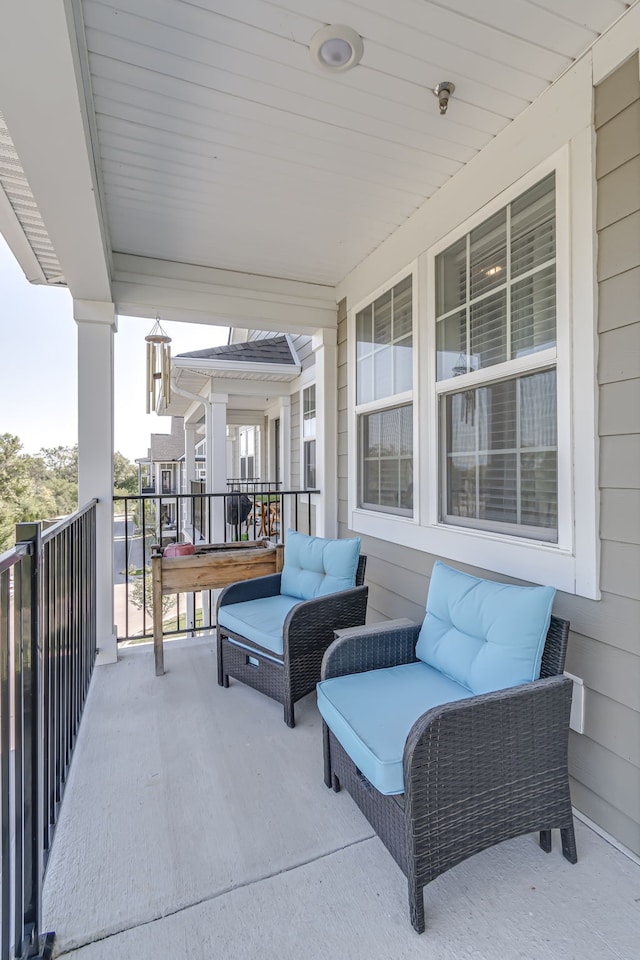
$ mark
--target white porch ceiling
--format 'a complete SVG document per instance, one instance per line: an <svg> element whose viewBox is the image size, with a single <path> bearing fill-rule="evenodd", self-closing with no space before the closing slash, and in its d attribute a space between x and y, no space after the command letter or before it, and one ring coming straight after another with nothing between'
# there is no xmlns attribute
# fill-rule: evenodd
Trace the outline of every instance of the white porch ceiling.
<svg viewBox="0 0 640 960"><path fill-rule="evenodd" d="M313 329L335 315L333 288L575 61L631 4L616 0L362 0L71 0L77 31L65 19L70 60L75 60L76 98L50 96L63 115L84 103L85 159L94 179L93 203L106 241L105 262L110 275L112 299L123 312L179 318L183 293L192 295L190 319L205 319L213 311L218 321L258 328L262 308L266 330ZM48 195L62 189L66 213L74 210L73 181L55 177L55 154L47 156L51 177L48 185L28 122L29 99L5 85L0 101L11 134L14 117L16 147L72 293L89 300L84 269L81 293L74 291L75 264L67 262L80 254L55 220L62 206ZM35 0L8 0L10 32L0 44L9 71L29 70L29 57L46 61L59 38L66 1L50 0L40 50L24 28ZM308 47L314 32L327 23L347 23L365 39L361 65L346 73L328 74L312 62ZM445 79L457 84L446 116L441 117L431 88ZM39 94L57 85L59 69L41 78Z"/></svg>

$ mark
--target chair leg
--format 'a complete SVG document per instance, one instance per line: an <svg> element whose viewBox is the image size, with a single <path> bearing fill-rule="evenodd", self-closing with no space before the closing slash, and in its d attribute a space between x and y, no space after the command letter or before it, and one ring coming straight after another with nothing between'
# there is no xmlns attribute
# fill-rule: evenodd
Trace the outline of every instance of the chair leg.
<svg viewBox="0 0 640 960"><path fill-rule="evenodd" d="M217 655L218 677L218 685L228 687L228 676L225 676L224 671L223 663L222 642L219 633L217 635Z"/></svg>
<svg viewBox="0 0 640 960"><path fill-rule="evenodd" d="M295 727L294 706L292 702L286 701L284 704L284 719L287 726L291 728Z"/></svg>
<svg viewBox="0 0 640 960"><path fill-rule="evenodd" d="M423 888L414 881L409 880L408 888L409 892L409 902L411 923L416 932L420 934L425 931L425 916L424 905Z"/></svg>
<svg viewBox="0 0 640 960"><path fill-rule="evenodd" d="M541 830L540 833L540 845L543 851L547 853L551 852L552 846L552 839L551 830Z"/></svg>
<svg viewBox="0 0 640 960"><path fill-rule="evenodd" d="M570 863L575 864L577 861L577 850L576 846L574 825L573 822L568 827L560 829L563 855Z"/></svg>
<svg viewBox="0 0 640 960"><path fill-rule="evenodd" d="M338 776L332 772L331 777L331 785L334 792L340 792L341 786Z"/></svg>
<svg viewBox="0 0 640 960"><path fill-rule="evenodd" d="M328 789L332 787L332 776L330 751L329 728L324 720L322 721L323 739L323 749L324 771L324 782Z"/></svg>

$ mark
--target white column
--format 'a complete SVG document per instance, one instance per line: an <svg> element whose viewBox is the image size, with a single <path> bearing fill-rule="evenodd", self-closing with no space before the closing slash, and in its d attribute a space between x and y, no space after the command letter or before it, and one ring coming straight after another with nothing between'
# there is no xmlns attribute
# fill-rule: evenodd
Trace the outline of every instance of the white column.
<svg viewBox="0 0 640 960"><path fill-rule="evenodd" d="M191 494L191 483L196 477L195 447L196 443L196 425L185 423L184 429L185 435L184 494ZM195 600L193 593L186 593L186 618L187 636L193 636L193 630L196 621ZM183 529L187 529L194 543L196 538L196 533L189 523L192 513L192 501L186 497L183 501Z"/></svg>
<svg viewBox="0 0 640 960"><path fill-rule="evenodd" d="M338 492L337 473L337 330L325 328L316 332L311 340L315 359L316 385L316 435L317 485L321 492L316 510L316 535L332 538L337 537L337 496Z"/></svg>
<svg viewBox="0 0 640 960"><path fill-rule="evenodd" d="M191 491L191 482L196 479L196 456L195 451L197 439L196 438L197 424L185 424L185 488L183 492L189 494Z"/></svg>
<svg viewBox="0 0 640 960"><path fill-rule="evenodd" d="M228 395L211 393L209 397L206 421L206 447L207 493L226 493L226 426ZM223 542L225 533L225 518L223 497L214 502L212 532L213 542Z"/></svg>
<svg viewBox="0 0 640 960"><path fill-rule="evenodd" d="M78 490L80 506L97 497L96 520L96 556L97 596L96 600L98 664L115 662L117 658L117 632L114 622L113 512L114 398L114 333L117 327L113 304L106 302L75 300L74 315L78 329Z"/></svg>
<svg viewBox="0 0 640 960"><path fill-rule="evenodd" d="M279 474L281 482L281 490L291 490L291 399L288 395L280 399L279 413L280 423L280 455ZM291 497L284 497L281 510L281 528L280 539L284 537L284 532L291 527Z"/></svg>

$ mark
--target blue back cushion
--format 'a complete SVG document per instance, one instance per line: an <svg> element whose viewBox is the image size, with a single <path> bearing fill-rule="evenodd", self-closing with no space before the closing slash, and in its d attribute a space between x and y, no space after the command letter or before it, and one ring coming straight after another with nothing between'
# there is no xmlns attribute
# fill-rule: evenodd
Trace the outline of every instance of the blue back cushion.
<svg viewBox="0 0 640 960"><path fill-rule="evenodd" d="M532 681L539 677L541 661L555 593L552 587L524 587L480 579L449 567L438 560L433 568L427 602L427 610L416 647L416 657L478 694Z"/></svg>
<svg viewBox="0 0 640 960"><path fill-rule="evenodd" d="M334 540L317 537L311 537L288 529L285 546L281 585L281 593L301 600L305 600L354 587L361 542L360 538Z"/></svg>

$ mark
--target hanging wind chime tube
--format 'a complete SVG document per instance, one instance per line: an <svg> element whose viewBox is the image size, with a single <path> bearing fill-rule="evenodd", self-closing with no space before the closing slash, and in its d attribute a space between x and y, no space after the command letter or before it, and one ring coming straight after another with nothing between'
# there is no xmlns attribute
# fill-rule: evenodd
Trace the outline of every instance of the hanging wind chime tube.
<svg viewBox="0 0 640 960"><path fill-rule="evenodd" d="M160 395L164 396L166 405L171 401L171 350L169 346L171 339L165 332L160 323L158 316L155 325L145 339L147 343L146 409L147 413L155 412Z"/></svg>

